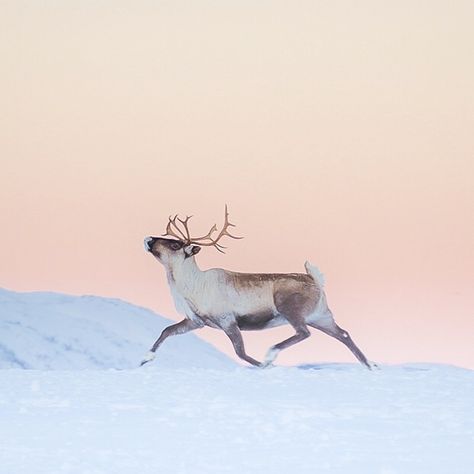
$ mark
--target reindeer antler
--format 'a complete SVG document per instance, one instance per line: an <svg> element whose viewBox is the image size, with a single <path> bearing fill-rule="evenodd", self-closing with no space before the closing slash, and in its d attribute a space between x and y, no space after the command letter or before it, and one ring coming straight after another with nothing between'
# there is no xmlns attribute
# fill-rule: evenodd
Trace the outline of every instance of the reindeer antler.
<svg viewBox="0 0 474 474"><path fill-rule="evenodd" d="M186 242L190 242L190 236L187 224L188 220L193 216L187 216L185 220L181 220L176 214L173 219L169 215L169 221L167 225L165 234L161 234L164 236L171 236ZM183 224L186 234L180 229L176 222L176 219ZM176 230L173 230L173 226L174 228Z"/></svg>
<svg viewBox="0 0 474 474"><path fill-rule="evenodd" d="M228 228L231 227L235 227L235 225L229 222L228 217L229 215L227 205L225 205L225 219L223 227L216 238L212 238L212 234L218 230L216 223L212 226L207 234L201 237L194 238L190 236L188 225L188 221L193 216L187 216L184 220L180 219L176 214L174 218L169 217L169 221L166 228L165 236L169 235L183 241L188 245L194 243L200 246L214 246L219 252L224 253L223 249L227 248L223 246L218 242L225 236L227 236L233 239L242 239L243 237L235 236L229 233ZM175 220L177 220L184 226L184 232L179 227Z"/></svg>
<svg viewBox="0 0 474 474"><path fill-rule="evenodd" d="M229 233L227 229L230 227L235 227L235 225L229 222L228 217L229 216L227 205L226 203L225 207L225 219L223 228L215 239L212 238L212 234L218 229L215 223L207 235L199 238L192 239L192 243L202 246L214 246L220 253L225 253L222 249L227 248L218 243L223 236L227 236L234 239L242 239L242 237L235 236ZM204 241L209 239L209 242Z"/></svg>

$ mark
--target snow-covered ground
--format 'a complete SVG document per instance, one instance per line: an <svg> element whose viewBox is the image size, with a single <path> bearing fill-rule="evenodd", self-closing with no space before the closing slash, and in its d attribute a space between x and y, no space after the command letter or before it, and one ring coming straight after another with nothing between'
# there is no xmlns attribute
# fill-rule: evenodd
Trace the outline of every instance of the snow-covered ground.
<svg viewBox="0 0 474 474"><path fill-rule="evenodd" d="M0 371L0 474L73 474L251 473L452 474L474 472L474 371L450 366L422 364L387 366L371 372L356 364L326 364L291 368L283 367L262 370L237 366L193 337L177 336L188 342L179 348L182 354L193 361L190 366L164 357L165 345L173 352L172 340L165 342L156 361L140 369L48 370L7 369ZM4 331L5 299L0 301L0 338L23 364L35 365L33 359L27 359L21 344L12 350L10 333ZM133 306L127 307L133 323L126 327L126 337L101 320L100 326L120 340L135 341L134 324L141 325ZM55 340L62 340L59 319L47 329L34 326L44 337L53 332ZM14 337L26 337L31 326L25 318ZM97 360L111 352L95 352L91 343L80 342ZM109 305L124 305L113 300L105 303L103 315ZM143 354L141 349L124 366ZM74 328L82 318L75 312ZM80 338L88 335L86 322ZM112 366L120 360L110 355ZM200 366L192 364L201 356ZM50 298L43 294L39 300Z"/></svg>
<svg viewBox="0 0 474 474"><path fill-rule="evenodd" d="M21 293L0 289L0 369L9 368L44 369L50 370L65 369L100 369L113 368L120 369L137 367L164 327L174 323L148 310L119 300L94 296L71 296L62 294L41 292ZM160 364L167 368L188 367L222 368L235 367L235 363L209 344L191 333L169 339L160 349Z"/></svg>
<svg viewBox="0 0 474 474"><path fill-rule="evenodd" d="M413 365L390 367L372 373L356 365L327 365L299 368L280 367L264 370L246 368L226 369L162 369L156 364L141 369L93 371L41 371L7 370L1 372L0 403L0 470L1 474L78 473L84 474L187 473L312 473L449 474L474 472L474 431L473 408L474 380L472 371L448 366Z"/></svg>

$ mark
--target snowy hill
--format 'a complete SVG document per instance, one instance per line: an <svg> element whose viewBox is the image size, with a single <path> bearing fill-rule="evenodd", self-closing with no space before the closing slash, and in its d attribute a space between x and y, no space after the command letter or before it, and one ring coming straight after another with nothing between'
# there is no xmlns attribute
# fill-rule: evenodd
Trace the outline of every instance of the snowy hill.
<svg viewBox="0 0 474 474"><path fill-rule="evenodd" d="M148 310L118 300L91 296L78 297L52 293L18 293L0 289L0 369L10 368L45 369L97 369L114 368L119 369L136 367L164 327L172 323ZM223 368L236 366L231 360L210 345L194 335L190 334L168 339L160 349L155 363L167 368L192 367Z"/></svg>

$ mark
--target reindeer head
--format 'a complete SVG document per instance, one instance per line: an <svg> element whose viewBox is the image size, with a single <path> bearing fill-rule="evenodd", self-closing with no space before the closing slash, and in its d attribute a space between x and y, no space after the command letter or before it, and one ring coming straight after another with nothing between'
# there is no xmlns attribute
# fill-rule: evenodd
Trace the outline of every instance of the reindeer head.
<svg viewBox="0 0 474 474"><path fill-rule="evenodd" d="M171 265L178 264L195 255L200 251L202 246L212 246L222 253L224 253L224 247L218 242L225 236L235 239L243 238L232 235L228 231L228 227L236 227L228 219L227 204L225 207L225 221L222 229L214 239L212 236L218 229L215 223L206 235L199 237L191 237L188 225L189 219L193 216L188 216L184 219L180 219L177 215L173 218L169 217L169 221L167 225L165 234L161 237L146 237L144 242L146 250L153 254L159 261L165 265ZM170 236L175 238L163 238L166 236Z"/></svg>
<svg viewBox="0 0 474 474"><path fill-rule="evenodd" d="M145 238L145 249L151 253L154 257L166 266L178 264L190 257L197 254L202 248L193 244L187 245L184 241L180 240L170 239L150 236L150 237Z"/></svg>

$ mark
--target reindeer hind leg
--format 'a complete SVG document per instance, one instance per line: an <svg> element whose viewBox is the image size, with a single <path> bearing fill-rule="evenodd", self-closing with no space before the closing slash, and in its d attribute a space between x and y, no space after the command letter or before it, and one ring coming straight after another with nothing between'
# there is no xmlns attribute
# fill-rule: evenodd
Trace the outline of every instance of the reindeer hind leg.
<svg viewBox="0 0 474 474"><path fill-rule="evenodd" d="M289 324L294 328L296 333L292 336L270 347L266 355L264 365L266 367L272 364L281 350L283 350L302 341L310 336L310 332L306 324L305 317L310 311L312 307L312 299L307 297L304 293L299 292L289 293L284 288L276 292L274 296L275 305L278 312L285 317Z"/></svg>
<svg viewBox="0 0 474 474"><path fill-rule="evenodd" d="M307 321L307 324L312 327L319 330L343 343L351 351L361 364L365 365L370 371L372 368L366 357L354 342L348 332L343 329L337 325L332 316L332 314L328 314L331 316L320 321L312 322Z"/></svg>
<svg viewBox="0 0 474 474"><path fill-rule="evenodd" d="M264 367L271 365L276 358L280 351L298 343L302 341L310 336L310 332L305 323L291 325L296 329L296 334L284 340L279 343L272 346L267 352L264 363Z"/></svg>

